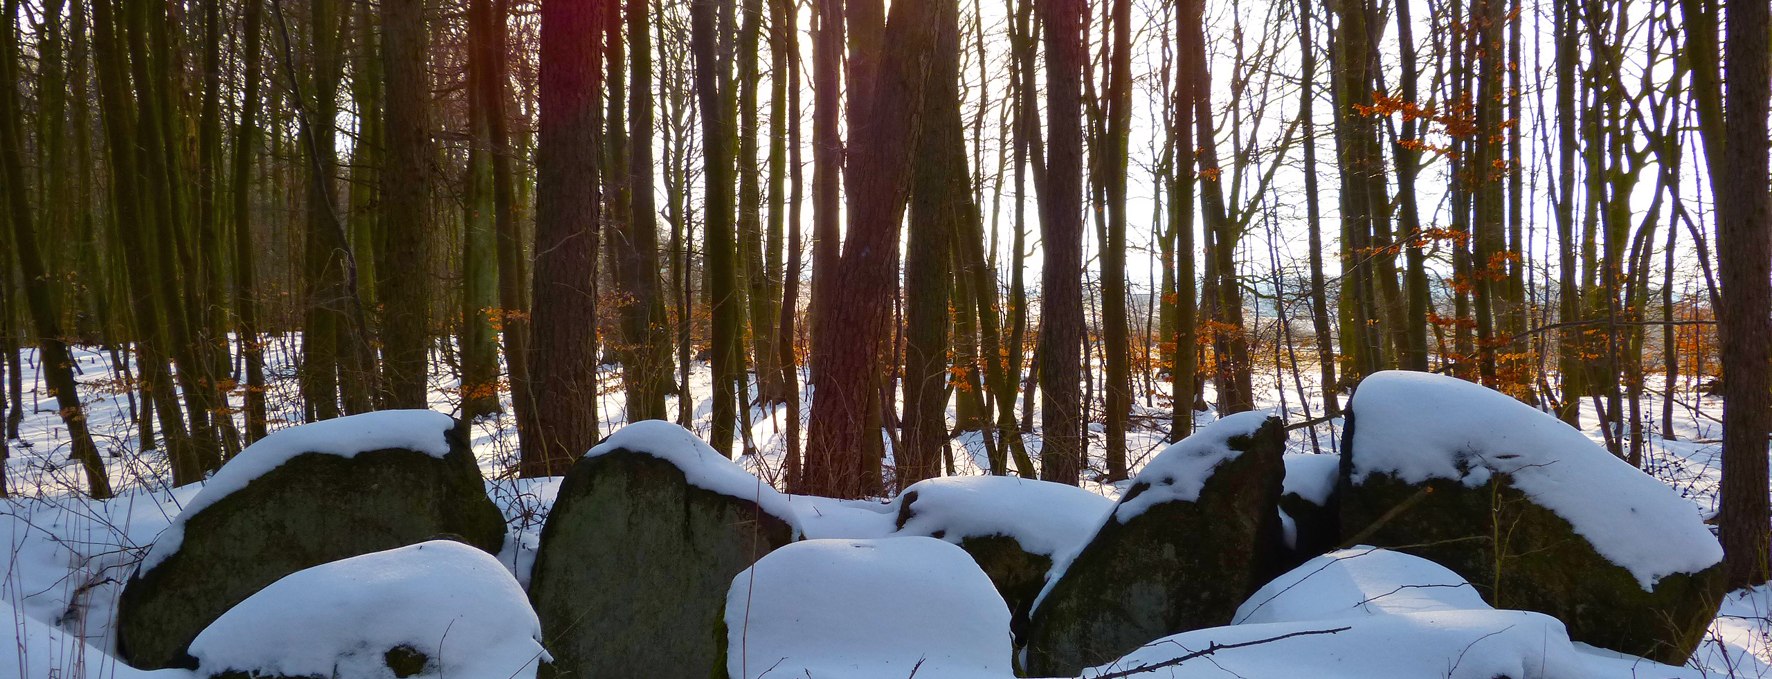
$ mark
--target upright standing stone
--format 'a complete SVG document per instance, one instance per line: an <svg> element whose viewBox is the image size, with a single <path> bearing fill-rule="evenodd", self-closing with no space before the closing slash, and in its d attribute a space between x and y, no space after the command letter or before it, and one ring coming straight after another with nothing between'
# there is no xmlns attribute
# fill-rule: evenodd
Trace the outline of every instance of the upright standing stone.
<svg viewBox="0 0 1772 679"><path fill-rule="evenodd" d="M725 639L718 636L726 594L733 577L765 554L793 539L795 530L787 498L730 462L676 424L647 420L621 428L579 460L567 475L543 529L531 579L530 597L543 625L544 643L555 660L542 668L542 677L707 677L719 665Z"/></svg>
<svg viewBox="0 0 1772 679"><path fill-rule="evenodd" d="M1071 675L1121 656L1147 642L1179 632L1230 623L1239 605L1273 570L1281 548L1277 503L1282 487L1285 432L1280 419L1250 411L1220 419L1164 451L1141 472L1090 541L1068 562L1055 566L1031 614L1025 636L1030 676Z"/></svg>

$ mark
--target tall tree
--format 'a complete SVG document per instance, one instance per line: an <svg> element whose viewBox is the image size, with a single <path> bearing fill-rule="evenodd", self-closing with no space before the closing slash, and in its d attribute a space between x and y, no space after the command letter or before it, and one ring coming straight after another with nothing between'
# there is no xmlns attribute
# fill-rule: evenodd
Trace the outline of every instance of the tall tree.
<svg viewBox="0 0 1772 679"><path fill-rule="evenodd" d="M713 377L711 447L730 457L738 412L737 383L743 379L742 364L743 305L735 259L733 168L730 123L731 109L727 104L729 85L723 60L717 57L719 6L715 0L691 0L691 47L694 63L694 86L701 116L704 166L704 265L708 282L704 289L712 311L711 366Z"/></svg>
<svg viewBox="0 0 1772 679"><path fill-rule="evenodd" d="M1203 1L1180 2L1176 13L1178 49L1170 128L1176 158L1169 189L1170 229L1175 235L1175 360L1172 370L1172 392L1173 408L1170 441L1179 441L1192 433L1198 380L1198 360L1195 243L1196 144L1194 140L1195 92L1196 81L1190 68L1183 65L1192 57L1190 42L1196 34L1189 26L1202 20Z"/></svg>
<svg viewBox="0 0 1772 679"><path fill-rule="evenodd" d="M627 187L630 194L629 215L612 234L614 278L623 299L621 312L623 341L622 359L629 421L665 418L665 395L670 386L669 340L660 285L652 154L653 110L653 75L648 1L627 0L627 26L631 64L630 70Z"/></svg>
<svg viewBox="0 0 1772 679"><path fill-rule="evenodd" d="M1767 434L1772 416L1772 362L1765 339L1772 336L1772 213L1772 192L1768 183L1768 104L1772 81L1769 65L1769 3L1762 0L1728 3L1725 44L1722 166L1728 170L1712 177L1717 207L1718 269L1723 303L1718 312L1723 376L1723 475L1718 522L1725 553L1725 571L1732 587L1761 584L1768 580L1772 535L1769 531ZM1716 154L1715 145L1707 145L1707 154Z"/></svg>
<svg viewBox="0 0 1772 679"><path fill-rule="evenodd" d="M486 40L477 47L489 56L484 60L487 70L475 93L481 109L486 111L491 188L497 245L500 320L508 381L512 397L512 409L517 421L520 447L528 450L533 432L536 397L530 373L529 260L524 248L525 234L518 216L519 205L513 168L515 151L511 143L507 107L510 101L506 49L507 20L509 16L508 0L493 0L487 28L479 34Z"/></svg>
<svg viewBox="0 0 1772 679"><path fill-rule="evenodd" d="M1313 330L1317 346L1321 388L1325 416L1334 417L1340 413L1337 391L1335 351L1327 298L1327 287L1323 270L1323 248L1316 157L1316 137L1314 117L1314 81L1317 56L1312 40L1315 28L1312 22L1312 0L1299 0L1299 33L1302 68L1300 92L1300 119L1304 128L1303 154L1307 213L1307 254L1310 280L1309 291Z"/></svg>
<svg viewBox="0 0 1772 679"><path fill-rule="evenodd" d="M1102 283L1102 336L1106 346L1105 404L1106 408L1106 480L1117 481L1127 477L1126 436L1132 398L1130 345L1126 282L1127 183L1132 101L1131 48L1131 0L1113 0L1110 20L1112 24L1111 52L1106 93L1106 158L1097 160L1102 166L1103 191L1108 219L1100 259Z"/></svg>
<svg viewBox="0 0 1772 679"><path fill-rule="evenodd" d="M949 314L953 284L952 250L965 221L975 219L958 90L960 46L956 3L942 2L920 116L926 128L918 135L917 164L912 176L905 264L905 318L906 336L902 385L904 407L897 473L900 488L940 474L940 451L947 435L946 406L948 400Z"/></svg>
<svg viewBox="0 0 1772 679"><path fill-rule="evenodd" d="M342 401L344 412L363 412L372 409L372 387L376 379L370 353L369 328L359 293L357 261L335 195L338 165L336 150L337 94L341 78L340 38L349 24L348 12L340 12L336 0L310 1L311 67L305 83L295 78L293 49L280 17L284 67L297 100L299 125L307 168L307 217L304 241L306 310L303 328L302 392L309 420L336 418Z"/></svg>
<svg viewBox="0 0 1772 679"><path fill-rule="evenodd" d="M501 114L499 98L486 96L489 84L484 81L498 76L496 64L504 56L489 49L495 42L490 34L503 28L495 19L491 0L471 0L468 9L468 120L469 149L464 180L464 203L462 251L463 285L459 336L462 376L462 416L464 420L499 411L496 325L493 316L498 310L497 206L494 194L491 119Z"/></svg>
<svg viewBox="0 0 1772 679"><path fill-rule="evenodd" d="M1082 124L1079 104L1084 52L1081 24L1087 7L1078 0L1039 0L1037 7L1044 29L1048 119L1048 139L1045 190L1049 197L1041 202L1041 228L1045 257L1042 267L1039 381L1044 439L1041 452L1041 479L1074 485L1079 484L1085 449L1083 404L1080 393L1080 352L1085 337L1082 292Z"/></svg>
<svg viewBox="0 0 1772 679"><path fill-rule="evenodd" d="M547 67L541 70L536 156L536 231L531 362L535 415L522 452L521 471L525 476L560 475L598 439L595 281L601 208L599 175L602 141L599 111L603 86L600 53L606 13L602 0L542 0L541 9L540 59Z"/></svg>
<svg viewBox="0 0 1772 679"><path fill-rule="evenodd" d="M803 481L806 492L835 497L858 497L863 493L869 464L862 453L864 437L878 436L865 424L879 397L878 365L891 334L892 297L896 287L897 242L911 184L912 154L922 131L922 116L941 6L954 0L899 0L893 4L885 29L884 52L862 117L853 119L851 205L841 263L830 282L834 293L823 298L824 308L814 308L812 383L818 391L813 403Z"/></svg>
<svg viewBox="0 0 1772 679"><path fill-rule="evenodd" d="M382 297L382 338L385 396L384 405L393 408L426 408L427 398L429 279L429 245L432 239L429 205L432 159L429 124L429 40L424 0L381 0L383 62L387 91L385 107L386 165L382 172L382 228L389 267L379 268Z"/></svg>
<svg viewBox="0 0 1772 679"><path fill-rule="evenodd" d="M90 430L74 376L74 362L60 323L53 284L39 246L22 155L25 147L18 85L22 80L19 64L20 37L16 23L20 14L19 0L9 0L2 6L6 16L0 20L6 39L0 49L0 95L0 190L4 193L6 221L10 223L10 242L24 286L26 303L35 327L47 388L56 401L61 420L68 429L73 458L83 464L89 495L103 500L113 495L104 466Z"/></svg>
<svg viewBox="0 0 1772 679"><path fill-rule="evenodd" d="M267 435L266 379L263 337L259 333L259 295L255 278L255 243L250 200L254 190L251 181L252 159L259 150L261 131L258 117L261 104L263 1L245 0L243 15L241 58L244 62L243 85L238 122L233 143L232 180L234 298L235 326L246 379L243 396L245 431L245 442L249 444Z"/></svg>

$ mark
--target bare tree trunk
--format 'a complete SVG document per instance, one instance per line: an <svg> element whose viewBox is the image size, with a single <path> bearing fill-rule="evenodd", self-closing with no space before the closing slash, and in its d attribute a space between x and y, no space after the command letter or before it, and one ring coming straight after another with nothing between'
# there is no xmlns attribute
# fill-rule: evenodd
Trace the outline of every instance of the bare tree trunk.
<svg viewBox="0 0 1772 679"><path fill-rule="evenodd" d="M1106 359L1105 385L1106 481L1127 479L1126 440L1129 415L1132 408L1126 280L1127 181L1132 101L1131 44L1131 0L1112 0L1112 42L1107 93L1107 158L1101 161L1108 220L1101 255L1102 295L1101 320Z"/></svg>
<svg viewBox="0 0 1772 679"><path fill-rule="evenodd" d="M714 387L710 444L719 452L731 456L738 406L735 388L742 375L742 301L735 264L736 248L734 237L731 138L724 72L715 53L718 16L714 0L692 0L692 50L694 54L695 88L700 108L703 137L705 204L704 260L708 279L707 295L712 309L712 367Z"/></svg>
<svg viewBox="0 0 1772 679"><path fill-rule="evenodd" d="M0 79L10 85L0 88L0 192L4 192L6 221L10 222L11 243L24 285L28 310L36 328L42 366L49 390L54 394L63 424L67 427L73 458L81 463L86 475L88 494L97 499L110 498L112 493L102 459L90 432L73 373L74 363L60 325L50 276L44 264L29 203L22 154L25 147L21 122L22 115L17 92L10 84L21 82L16 22L19 15L18 0L9 0L4 6L5 17L0 22L8 39L0 47Z"/></svg>
<svg viewBox="0 0 1772 679"><path fill-rule="evenodd" d="M1043 435L1041 479L1078 485L1086 451L1080 385L1080 356L1084 336L1082 298L1082 130L1079 94L1084 58L1081 29L1085 6L1077 0L1038 0L1037 10L1044 29L1047 72L1048 160L1040 220L1045 258L1042 268L1039 373Z"/></svg>
<svg viewBox="0 0 1772 679"><path fill-rule="evenodd" d="M263 4L261 0L247 0L243 8L244 18L241 57L245 64L242 99L233 150L232 202L234 226L234 292L235 328L247 384L243 396L246 445L267 435L266 384L264 346L259 330L259 295L255 279L255 241L250 207L252 158L257 151L261 134L257 117L261 104Z"/></svg>
<svg viewBox="0 0 1772 679"><path fill-rule="evenodd" d="M629 106L627 189L629 194L628 217L612 235L614 279L624 304L621 310L624 345L622 355L629 421L666 418L665 393L670 387L668 330L660 287L652 151L653 114L651 41L647 0L627 0L627 27L631 58Z"/></svg>
<svg viewBox="0 0 1772 679"><path fill-rule="evenodd" d="M1310 281L1309 296L1319 364L1322 397L1326 416L1333 417L1340 413L1337 390L1334 342L1327 299L1327 287L1323 271L1324 246L1322 241L1318 183L1316 167L1316 136L1313 113L1314 101L1313 87L1316 63L1316 52L1311 40L1314 32L1311 15L1312 0L1300 0L1300 46L1302 61L1300 118L1304 127L1304 146L1303 150L1308 228L1308 261ZM1411 194L1404 193L1406 202Z"/></svg>
<svg viewBox="0 0 1772 679"><path fill-rule="evenodd" d="M1729 3L1726 27L1726 46L1723 163L1728 172L1712 178L1718 209L1717 241L1723 306L1719 309L1724 405L1723 481L1718 522L1725 553L1725 570L1731 587L1751 586L1768 581L1769 560L1767 431L1772 409L1772 364L1765 338L1772 337L1772 320L1766 312L1772 305L1772 196L1768 187L1768 97L1772 84L1768 65L1769 5L1763 1Z"/></svg>
<svg viewBox="0 0 1772 679"><path fill-rule="evenodd" d="M864 117L851 118L857 132L849 157L855 162L848 227L841 264L830 282L834 294L824 298L825 307L814 309L812 381L818 391L813 406L804 473L806 492L835 497L860 497L871 466L862 452L865 438L878 435L867 423L870 411L878 412L880 358L891 333L899 225L905 212L912 171L911 149L917 146L922 126L917 113L922 110L942 0L899 0L893 4L884 39L885 50Z"/></svg>
<svg viewBox="0 0 1772 679"><path fill-rule="evenodd" d="M392 266L381 269L383 364L386 408L428 408L428 327L431 225L429 205L432 163L429 122L429 40L423 0L381 0L384 76L388 87L385 107L387 163L382 173L382 225L387 260Z"/></svg>
<svg viewBox="0 0 1772 679"><path fill-rule="evenodd" d="M606 13L601 0L543 0L541 11L541 60L550 66L541 72L537 149L536 228L532 368L536 398L532 435L525 437L521 473L529 477L561 474L597 440L595 329L596 312L595 279L600 214L599 178L602 141L598 109L602 90L600 51Z"/></svg>

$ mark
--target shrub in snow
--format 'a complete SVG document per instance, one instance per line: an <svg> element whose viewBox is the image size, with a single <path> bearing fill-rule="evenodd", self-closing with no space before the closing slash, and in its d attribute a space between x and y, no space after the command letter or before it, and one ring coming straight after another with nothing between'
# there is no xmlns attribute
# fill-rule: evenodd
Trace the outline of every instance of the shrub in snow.
<svg viewBox="0 0 1772 679"><path fill-rule="evenodd" d="M866 540L813 539L779 548L733 579L725 602L726 676L735 679L767 677L840 677L846 679L1007 679L1012 677L1009 613L988 578L963 550L940 540L914 536Z"/></svg>
<svg viewBox="0 0 1772 679"><path fill-rule="evenodd" d="M791 540L795 532L787 499L678 426L661 420L633 423L615 432L574 464L558 490L558 497L543 528L529 591L554 660L550 670L571 677L704 677L719 664L722 646L716 635L731 578L765 554Z"/></svg>
<svg viewBox="0 0 1772 679"><path fill-rule="evenodd" d="M198 677L236 679L381 679L462 677L512 679L534 678L539 662L547 657L539 642L541 628L519 584L496 558L476 548L451 541L438 540L328 563L286 576L229 610L193 641L190 652L198 662Z"/></svg>
<svg viewBox="0 0 1772 679"><path fill-rule="evenodd" d="M155 671L142 671L128 666L62 630L26 615L7 601L0 599L0 676L12 671L21 679L191 679L191 673L181 669L166 669Z"/></svg>
<svg viewBox="0 0 1772 679"><path fill-rule="evenodd" d="M1285 471L1284 488L1278 504L1289 522L1286 545L1287 553L1281 568L1288 569L1335 548L1341 541L1339 515L1335 490L1339 472L1339 456L1318 454L1288 454L1284 456Z"/></svg>
<svg viewBox="0 0 1772 679"><path fill-rule="evenodd" d="M156 668L179 663L191 639L230 608L283 576L315 565L419 542L440 534L460 535L467 543L495 553L502 545L506 524L488 496L470 449L449 416L429 411L382 411L318 422L279 431L251 445L217 471L160 536L125 587L119 601L119 647L122 655L138 666Z"/></svg>
<svg viewBox="0 0 1772 679"><path fill-rule="evenodd" d="M1256 411L1222 418L1162 452L1144 468L1089 541L1072 558L1056 564L1030 616L1025 635L1028 671L1035 675L1070 675L1129 651L1150 640L1181 631L1226 624L1244 598L1272 572L1281 547L1277 502L1282 490L1284 430L1281 420Z"/></svg>
<svg viewBox="0 0 1772 679"><path fill-rule="evenodd" d="M1014 613L1024 611L1041 588L1055 556L1071 553L1092 535L1112 503L1101 496L1070 485L1004 476L970 476L930 479L911 485L895 501L897 534L934 537L959 546L977 562Z"/></svg>
<svg viewBox="0 0 1772 679"><path fill-rule="evenodd" d="M1544 612L1563 620L1577 641L1672 663L1684 663L1701 639L1722 598L1721 550L1692 505L1663 484L1631 467L1561 421L1500 393L1456 378L1391 370L1364 379L1349 407L1341 511L1343 531L1373 545L1392 547L1436 561L1465 577L1495 606Z"/></svg>

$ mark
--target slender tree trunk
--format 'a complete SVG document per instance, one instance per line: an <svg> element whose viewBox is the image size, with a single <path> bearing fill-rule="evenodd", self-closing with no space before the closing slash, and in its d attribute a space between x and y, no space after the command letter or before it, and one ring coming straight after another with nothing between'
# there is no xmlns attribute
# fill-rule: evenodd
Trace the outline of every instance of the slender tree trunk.
<svg viewBox="0 0 1772 679"><path fill-rule="evenodd" d="M1101 160L1107 215L1106 235L1100 256L1102 281L1101 334L1105 343L1106 481L1127 479L1126 436L1132 400L1129 324L1126 295L1127 182L1132 100L1131 45L1131 0L1112 0L1112 41L1107 92L1106 158Z"/></svg>
<svg viewBox="0 0 1772 679"><path fill-rule="evenodd" d="M623 298L622 323L624 340L623 363L629 421L666 418L665 395L670 388L669 340L660 285L652 149L653 113L651 41L647 0L628 0L627 22L631 59L629 98L628 190L630 198L625 226L613 235L620 240L614 246L615 282Z"/></svg>
<svg viewBox="0 0 1772 679"><path fill-rule="evenodd" d="M1424 371L1429 370L1427 342L1430 290L1425 265L1427 244L1422 233L1416 191L1416 180L1420 169L1421 123L1415 115L1404 115L1401 134L1393 146L1392 155L1396 170L1398 188L1399 234L1406 261L1405 285L1406 313L1402 326L1405 331L1405 342L1398 354L1398 367L1409 370ZM1420 106L1418 87L1419 74L1409 3L1400 3L1396 6L1401 68L1401 94L1406 106ZM1340 412L1332 397L1326 392L1326 412L1332 415ZM1315 191L1307 189L1313 200Z"/></svg>
<svg viewBox="0 0 1772 679"><path fill-rule="evenodd" d="M1190 67L1185 65L1193 53L1191 42L1198 33L1188 26L1202 20L1203 3L1190 0L1177 5L1177 67L1171 127L1177 157L1170 189L1170 229L1175 232L1176 282L1175 364L1172 369L1173 409L1170 440L1178 442L1193 432L1195 401L1199 381L1198 304L1196 296L1195 224L1197 175L1196 170L1197 145L1195 141L1195 89L1197 82ZM1315 180L1307 172L1307 181Z"/></svg>
<svg viewBox="0 0 1772 679"><path fill-rule="evenodd" d="M530 373L529 258L525 253L523 229L518 218L519 204L511 166L515 152L511 145L506 108L509 100L506 61L506 22L510 12L506 0L493 0L484 48L492 58L487 60L487 76L480 83L482 89L477 93L487 114L488 147L497 249L500 316L508 382L512 393L512 409L516 419L520 448L527 450L534 444L536 395Z"/></svg>
<svg viewBox="0 0 1772 679"><path fill-rule="evenodd" d="M1303 150L1306 198L1308 239L1307 250L1310 284L1309 294L1313 327L1317 348L1324 412L1329 418L1340 414L1334 343L1327 300L1327 287L1323 270L1324 245L1322 241L1321 213L1316 165L1316 133L1313 114L1314 98L1313 89L1317 55L1311 40L1315 30L1312 20L1312 0L1300 0L1300 46L1302 61L1300 117L1305 141ZM1412 191L1403 191L1404 201L1412 201Z"/></svg>
<svg viewBox="0 0 1772 679"><path fill-rule="evenodd" d="M787 0L775 0L777 9L775 29L784 48L776 53L782 59L772 64L780 76L785 78L784 88L788 99L788 138L790 182L789 213L787 217L787 261L775 345L778 362L782 369L781 386L787 410L785 420L787 484L790 488L799 486L802 460L801 437L801 396L796 344L800 283L804 268L802 240L802 193L800 69L798 55L798 5Z"/></svg>
<svg viewBox="0 0 1772 679"><path fill-rule="evenodd" d="M495 62L503 56L488 49L494 42L490 34L503 28L494 22L491 0L472 0L468 8L468 84L469 148L466 168L462 252L463 284L459 338L462 378L461 383L462 419L470 421L479 416L499 412L498 387L497 341L494 313L498 310L497 208L494 200L490 119L499 114L497 97L487 97L489 79L496 76Z"/></svg>
<svg viewBox="0 0 1772 679"><path fill-rule="evenodd" d="M233 150L232 200L234 227L234 292L235 328L247 384L243 394L245 441L248 445L267 435L266 384L264 342L259 329L259 296L256 278L255 255L256 245L250 201L253 190L251 180L252 159L258 150L260 133L257 115L261 104L262 52L262 0L246 0L243 9L244 17L241 57L245 64L242 99Z"/></svg>
<svg viewBox="0 0 1772 679"><path fill-rule="evenodd" d="M811 309L826 308L829 304L828 297L833 291L830 282L838 270L840 258L840 185L844 156L839 123L840 118L845 19L842 0L814 0L815 9L813 90L815 94L813 117L814 170L812 191L813 213L813 268L810 294ZM815 331L819 319L815 313L809 320Z"/></svg>
<svg viewBox="0 0 1772 679"><path fill-rule="evenodd" d="M692 0L692 49L694 53L695 89L700 107L703 138L705 205L704 259L708 280L707 296L712 310L712 348L713 396L711 446L730 457L738 412L736 385L742 378L742 293L734 260L737 255L734 237L733 171L725 74L716 55L717 9L715 0Z"/></svg>
<svg viewBox="0 0 1772 679"><path fill-rule="evenodd" d="M1558 334L1559 354L1558 372L1562 382L1562 409L1558 417L1573 426L1579 426L1580 415L1579 400L1584 391L1580 354L1582 331L1577 325L1582 318L1578 275L1576 269L1575 223L1576 141L1576 66L1577 62L1576 3L1569 2L1556 5L1556 36L1558 168L1556 215L1559 247L1559 320L1566 325Z"/></svg>
<svg viewBox="0 0 1772 679"><path fill-rule="evenodd" d="M738 177L737 209L738 253L741 260L740 278L744 284L745 320L750 330L750 349L760 394L766 395L774 390L771 375L776 370L770 349L774 332L774 315L778 305L771 298L763 247L761 179L757 133L759 122L758 88L761 77L758 68L761 28L764 18L762 0L742 0L743 9L736 49L737 72L733 75L737 91L738 130L736 142Z"/></svg>

